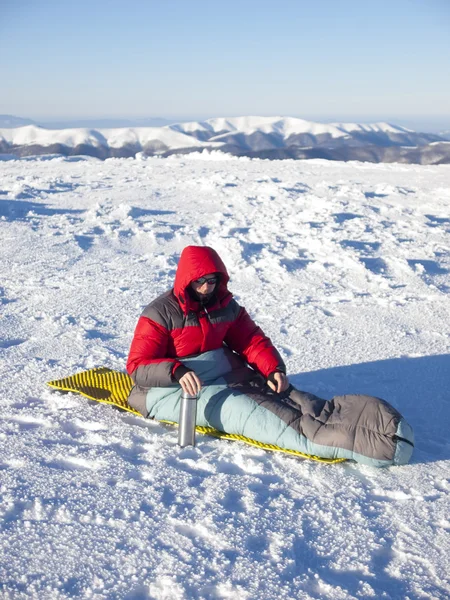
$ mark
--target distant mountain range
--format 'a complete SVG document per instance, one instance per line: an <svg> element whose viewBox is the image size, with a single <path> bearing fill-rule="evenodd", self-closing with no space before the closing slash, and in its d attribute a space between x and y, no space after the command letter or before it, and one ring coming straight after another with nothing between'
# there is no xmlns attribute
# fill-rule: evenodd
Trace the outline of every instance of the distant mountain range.
<svg viewBox="0 0 450 600"><path fill-rule="evenodd" d="M166 157L170 155L216 150L236 156L269 159L300 159L317 158L346 161L351 160L374 162L395 162L425 164L450 164L450 135L423 133L386 123L365 124L349 123L333 123L323 124L290 117L252 117L215 118L199 122L187 122L167 124L162 126L120 127L50 129L27 123L18 124L15 117L0 117L0 124L6 120L13 124L0 129L0 154L22 156L49 154L76 155L88 155L103 159L111 157L132 157L140 153L150 156Z"/></svg>
<svg viewBox="0 0 450 600"><path fill-rule="evenodd" d="M151 127L161 127L180 121L161 118L151 118L120 119L116 118L102 119L78 119L54 121L39 121L8 115L0 115L0 128L14 128L29 125L33 125L44 128L49 129L84 128L96 128Z"/></svg>

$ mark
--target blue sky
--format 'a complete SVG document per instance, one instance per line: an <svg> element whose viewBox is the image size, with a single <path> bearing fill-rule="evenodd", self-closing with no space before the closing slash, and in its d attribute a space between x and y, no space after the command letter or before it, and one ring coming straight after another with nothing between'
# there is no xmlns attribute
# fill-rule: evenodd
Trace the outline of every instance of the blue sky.
<svg viewBox="0 0 450 600"><path fill-rule="evenodd" d="M146 0L79 0L72 2L61 0L0 0L0 113L34 118L99 117L146 117L151 116L201 119L216 116L251 115L286 115L320 119L345 118L353 120L363 117L409 119L419 117L450 120L450 0L444 0Z"/></svg>

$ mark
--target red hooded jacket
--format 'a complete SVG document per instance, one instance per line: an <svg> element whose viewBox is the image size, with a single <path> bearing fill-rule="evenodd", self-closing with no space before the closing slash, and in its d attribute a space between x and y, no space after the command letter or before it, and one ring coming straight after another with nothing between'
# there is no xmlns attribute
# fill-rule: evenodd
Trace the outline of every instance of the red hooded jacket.
<svg viewBox="0 0 450 600"><path fill-rule="evenodd" d="M136 385L145 388L171 385L175 381L174 372L182 363L177 359L220 348L224 344L243 357L250 366L257 370L266 378L275 371L285 372L285 366L278 352L269 339L252 320L244 308L237 304L227 286L229 277L225 266L216 251L210 247L188 246L182 252L176 274L174 288L156 299L145 308L137 324L127 363L127 370L132 377ZM191 282L211 273L219 273L220 280L206 309L189 293L188 288Z"/></svg>

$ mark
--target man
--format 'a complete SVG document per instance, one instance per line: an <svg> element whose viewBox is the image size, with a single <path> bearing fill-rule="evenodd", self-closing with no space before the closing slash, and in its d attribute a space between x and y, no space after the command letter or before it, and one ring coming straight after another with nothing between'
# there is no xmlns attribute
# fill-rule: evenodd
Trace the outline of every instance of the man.
<svg viewBox="0 0 450 600"><path fill-rule="evenodd" d="M284 392L289 386L282 358L270 340L252 320L245 309L236 302L227 287L229 277L225 266L216 251L210 247L188 246L182 252L176 274L174 288L160 296L145 308L137 324L127 363L127 370L135 384L129 399L130 405L146 415L145 398L147 391L154 387L166 387L178 382L184 391L194 395L201 391L202 383L195 371L185 366L180 359L218 349L225 345L242 357L246 363L263 376L272 390L278 393Z"/></svg>
<svg viewBox="0 0 450 600"><path fill-rule="evenodd" d="M129 404L145 416L161 421L177 422L179 415L180 388L192 394L198 393L197 408L197 425L240 436L268 445L331 459L351 459L377 467L407 463L413 451L414 437L412 429L398 411L385 401L375 397L358 394L347 394L328 401L289 385L283 361L272 343L233 298L227 287L229 278L222 260L212 248L189 246L181 254L173 288L148 305L139 320L131 346L127 368L135 384L128 400ZM208 384L202 387L202 377Z"/></svg>

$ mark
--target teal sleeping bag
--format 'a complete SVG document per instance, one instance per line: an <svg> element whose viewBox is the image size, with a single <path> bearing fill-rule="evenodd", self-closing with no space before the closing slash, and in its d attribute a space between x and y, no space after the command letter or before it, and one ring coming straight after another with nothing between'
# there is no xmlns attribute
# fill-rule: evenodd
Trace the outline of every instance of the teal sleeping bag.
<svg viewBox="0 0 450 600"><path fill-rule="evenodd" d="M382 399L365 395L349 395L337 396L330 400L324 400L312 394L297 390L291 386L286 393L279 395L270 391L261 377L244 363L240 357L225 347L183 360L184 364L195 371L204 385L198 396L197 425L211 427L227 433L241 435L264 443L277 445L282 448L330 459L344 458L377 467L406 464L410 459L413 451L414 439L412 428L395 408ZM146 406L149 418L165 421L178 422L181 396L181 389L178 384L168 387L154 387L149 389L146 395Z"/></svg>

